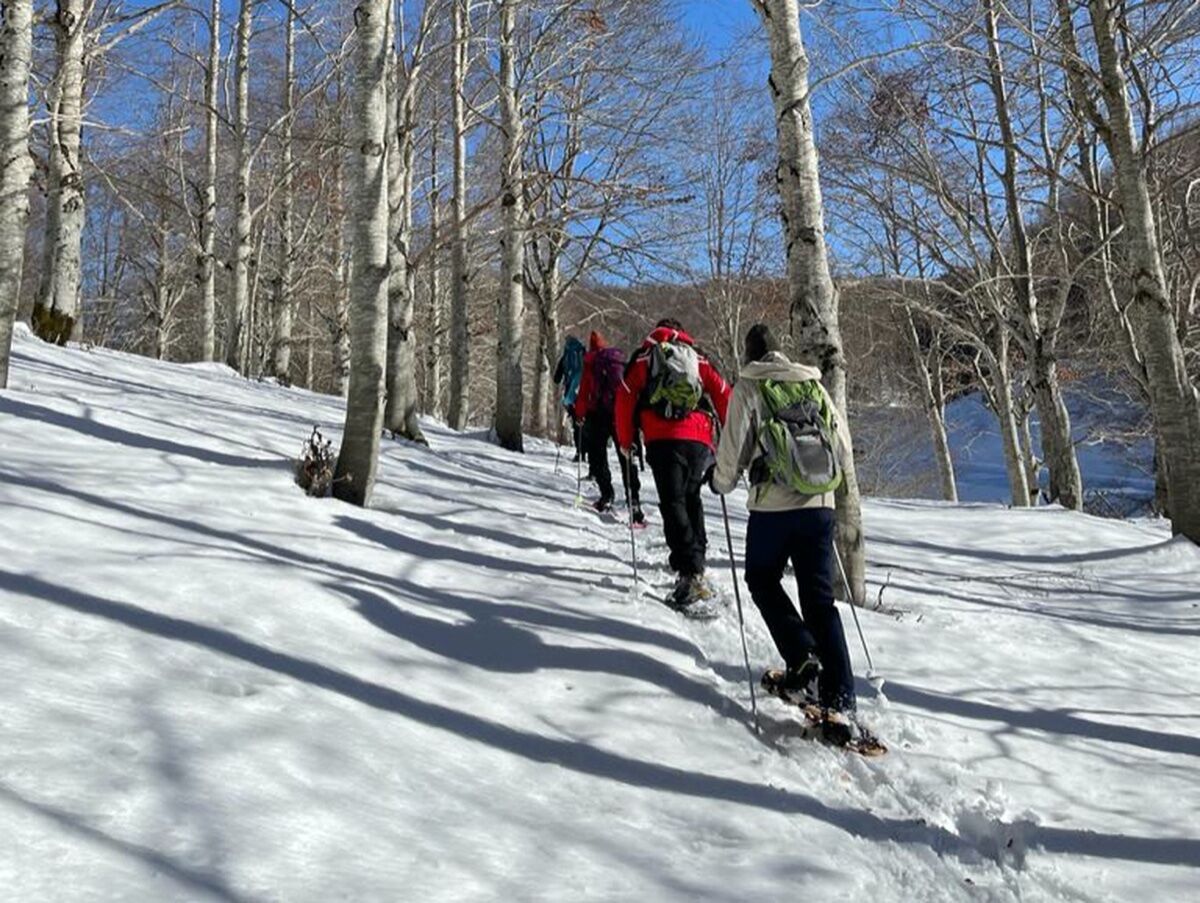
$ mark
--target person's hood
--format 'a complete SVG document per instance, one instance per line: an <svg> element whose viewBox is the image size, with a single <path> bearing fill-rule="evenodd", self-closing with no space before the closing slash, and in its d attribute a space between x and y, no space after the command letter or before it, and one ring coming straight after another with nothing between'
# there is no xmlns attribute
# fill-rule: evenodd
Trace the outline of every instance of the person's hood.
<svg viewBox="0 0 1200 903"><path fill-rule="evenodd" d="M750 379L761 380L770 379L783 382L795 382L809 380L820 380L822 375L817 367L792 362L781 352L773 351L767 353L763 359L745 365L740 372L740 377Z"/></svg>
<svg viewBox="0 0 1200 903"><path fill-rule="evenodd" d="M585 346L583 344L578 338L572 335L567 337L565 343L565 349L568 350L576 349L583 350Z"/></svg>
<svg viewBox="0 0 1200 903"><path fill-rule="evenodd" d="M598 351L607 347L607 343L602 334L598 331L592 331L589 338L589 351Z"/></svg>
<svg viewBox="0 0 1200 903"><path fill-rule="evenodd" d="M692 337L687 333L681 330L677 330L667 327L656 327L647 338L643 344L644 347L649 347L667 341L675 341L689 345L695 345Z"/></svg>

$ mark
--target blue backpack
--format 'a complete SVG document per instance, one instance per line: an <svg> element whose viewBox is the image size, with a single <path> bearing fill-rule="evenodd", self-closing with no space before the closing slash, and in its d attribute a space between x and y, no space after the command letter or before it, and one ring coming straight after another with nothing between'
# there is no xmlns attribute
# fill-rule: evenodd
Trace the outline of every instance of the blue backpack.
<svg viewBox="0 0 1200 903"><path fill-rule="evenodd" d="M585 351L585 347L579 340L572 336L567 338L558 367L558 376L555 380L561 382L563 386L562 404L566 407L571 407L576 400L582 377Z"/></svg>

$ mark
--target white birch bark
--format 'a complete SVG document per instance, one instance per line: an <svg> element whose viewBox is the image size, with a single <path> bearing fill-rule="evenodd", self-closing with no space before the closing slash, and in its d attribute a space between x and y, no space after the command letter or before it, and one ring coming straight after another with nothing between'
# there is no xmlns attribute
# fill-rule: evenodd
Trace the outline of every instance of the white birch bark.
<svg viewBox="0 0 1200 903"><path fill-rule="evenodd" d="M524 303L524 246L526 229L523 198L522 131L514 58L516 53L515 34L517 0L501 0L500 19L499 63L500 67L499 97L502 156L500 178L502 217L498 319L498 340L496 370L496 396L494 431L499 445L513 451L523 451L523 411L524 407L522 366Z"/></svg>
<svg viewBox="0 0 1200 903"><path fill-rule="evenodd" d="M905 338L922 402L929 425L933 451L938 472L942 499L951 502L957 502L958 498L954 468L945 421L945 404L940 363L936 356L939 351L935 348L931 353L932 361L926 359L911 308L905 307L899 326Z"/></svg>
<svg viewBox="0 0 1200 903"><path fill-rule="evenodd" d="M1004 189L1012 249L1008 256L1012 264L1011 286L1016 300L1016 312L1022 326L1020 338L1030 371L1029 375L1039 416L1042 456L1049 470L1050 498L1073 510L1082 510L1083 498L1082 479L1071 435L1070 419L1059 385L1053 339L1057 336L1057 322L1044 327L1033 274L1033 257L1018 190L1017 139L1014 130L1001 46L995 0L984 0L985 26L988 42L989 81L1002 143L1004 165L1000 176Z"/></svg>
<svg viewBox="0 0 1200 903"><path fill-rule="evenodd" d="M334 313L331 328L334 391L340 396L345 397L349 387L350 365L349 289L351 265L346 253L345 241L347 226L347 212L344 155L340 150L333 159L333 176L334 220L332 250L332 268L334 276ZM337 123L335 133L338 148L346 147L349 140L342 111L344 98L343 76L339 67L336 88Z"/></svg>
<svg viewBox="0 0 1200 903"><path fill-rule="evenodd" d="M215 260L218 164L218 110L221 54L220 33L221 0L211 0L209 19L210 31L208 62L205 77L205 180L201 226L199 263L201 290L201 360L208 362L215 360L216 272Z"/></svg>
<svg viewBox="0 0 1200 903"><path fill-rule="evenodd" d="M353 264L350 288L351 364L343 439L335 472L333 492L337 498L362 506L368 505L374 487L383 414L386 350L389 230L387 178L387 80L388 58L387 25L389 0L360 0L353 13L356 26L355 70L351 106L351 186L352 190L351 251Z"/></svg>
<svg viewBox="0 0 1200 903"><path fill-rule="evenodd" d="M435 417L441 415L443 380L442 360L443 316L440 243L442 230L440 205L441 199L441 174L439 166L440 130L439 114L435 108L430 152L429 235L430 243L428 293L428 329L425 372L426 378L426 410Z"/></svg>
<svg viewBox="0 0 1200 903"><path fill-rule="evenodd" d="M82 235L85 217L85 190L80 157L82 130L83 63L87 5L86 0L58 0L53 18L56 69L49 93L48 128L49 142L48 165L48 188L43 268L33 318L34 329L43 339L61 344L79 337L82 325L80 311Z"/></svg>
<svg viewBox="0 0 1200 903"><path fill-rule="evenodd" d="M449 427L461 431L467 427L470 412L469 397L471 359L470 352L469 311L470 278L466 216L466 175L467 159L465 98L464 94L470 45L468 26L467 0L452 0L453 44L451 87L453 142L453 179L451 205L450 279L451 283L450 306L451 321L450 342L450 375L448 421Z"/></svg>
<svg viewBox="0 0 1200 903"><path fill-rule="evenodd" d="M550 418L551 375L556 359L559 327L558 322L558 305L561 293L558 259L556 256L547 270L542 275L541 284L537 290L536 300L538 308L537 357L535 361L530 432L535 435L545 437L549 436Z"/></svg>
<svg viewBox="0 0 1200 903"><path fill-rule="evenodd" d="M1167 282L1147 173L1147 163L1137 137L1120 39L1119 16L1124 14L1124 4L1089 0L1087 5L1095 43L1106 116L1099 130L1111 154L1124 227L1123 239L1132 281L1132 298L1128 314L1136 332L1148 379L1151 403L1167 487L1172 530L1200 544L1200 412L1200 395L1189 376Z"/></svg>
<svg viewBox="0 0 1200 903"><path fill-rule="evenodd" d="M26 227L29 211L28 188L34 165L28 151L29 125L28 93L32 51L32 0L3 0L0 4L0 390L7 388L12 339L22 280Z"/></svg>
<svg viewBox="0 0 1200 903"><path fill-rule="evenodd" d="M782 202L791 308L791 333L800 361L820 367L827 388L844 418L847 414L847 376L838 316L838 297L829 269L818 161L809 96L809 64L800 29L798 0L751 0L765 25L770 47L771 69L769 79L776 115L779 160L775 175ZM845 478L838 496L839 543L855 604L865 602L865 550L860 498L852 444L847 441L843 462Z"/></svg>
<svg viewBox="0 0 1200 903"><path fill-rule="evenodd" d="M416 372L417 340L413 326L415 307L414 270L410 256L412 235L415 94L420 65L416 62L405 71L400 61L394 60L387 109L388 151L388 198L391 240L389 246L388 312L385 428L397 436L420 442L425 442L419 423Z"/></svg>
<svg viewBox="0 0 1200 903"><path fill-rule="evenodd" d="M281 125L281 154L279 276L279 282L275 308L272 365L273 374L282 384L290 384L290 378L294 304L294 201L293 134L295 99L295 8L290 2L287 7L284 40L283 118Z"/></svg>
<svg viewBox="0 0 1200 903"><path fill-rule="evenodd" d="M226 333L225 361L230 367L245 375L248 363L250 288L250 272L252 213L250 194L250 177L252 160L250 142L249 102L250 84L249 54L253 23L253 0L241 0L236 37L235 76L235 203L234 270L231 302Z"/></svg>

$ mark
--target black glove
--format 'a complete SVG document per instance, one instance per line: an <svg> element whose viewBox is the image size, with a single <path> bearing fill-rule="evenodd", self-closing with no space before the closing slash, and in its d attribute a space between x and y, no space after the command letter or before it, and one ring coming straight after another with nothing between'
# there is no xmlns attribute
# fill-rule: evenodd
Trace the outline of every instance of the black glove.
<svg viewBox="0 0 1200 903"><path fill-rule="evenodd" d="M703 482L713 494L722 495L716 488L713 482L713 480L715 469L715 464L708 466L704 474Z"/></svg>

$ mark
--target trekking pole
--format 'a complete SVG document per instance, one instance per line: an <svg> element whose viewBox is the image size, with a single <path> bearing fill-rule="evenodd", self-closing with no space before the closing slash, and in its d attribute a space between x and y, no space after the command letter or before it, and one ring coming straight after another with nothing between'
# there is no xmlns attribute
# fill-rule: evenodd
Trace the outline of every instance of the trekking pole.
<svg viewBox="0 0 1200 903"><path fill-rule="evenodd" d="M626 459L620 461L626 497L628 517L628 525L631 547L631 559L634 581L634 592L636 598L640 593L640 585L637 564L637 558L635 534L633 519L633 508L631 502L629 471L633 461ZM619 459L622 454L618 448Z"/></svg>
<svg viewBox="0 0 1200 903"><path fill-rule="evenodd" d="M741 640L753 714L755 733L761 733L761 729L758 716L754 683L750 667L745 629L742 603L734 558L734 550L729 519L725 497L721 495L721 503L732 577L740 630Z"/></svg>
<svg viewBox="0 0 1200 903"><path fill-rule="evenodd" d="M574 502L574 506L577 508L582 505L582 471L581 473L582 465L581 460L577 460L577 479L576 494Z"/></svg>
<svg viewBox="0 0 1200 903"><path fill-rule="evenodd" d="M868 665L867 680L877 692L881 693L884 681L882 677L876 673L860 622L856 611L857 607L839 551L835 542L833 546L835 558L845 589L847 598Z"/></svg>

